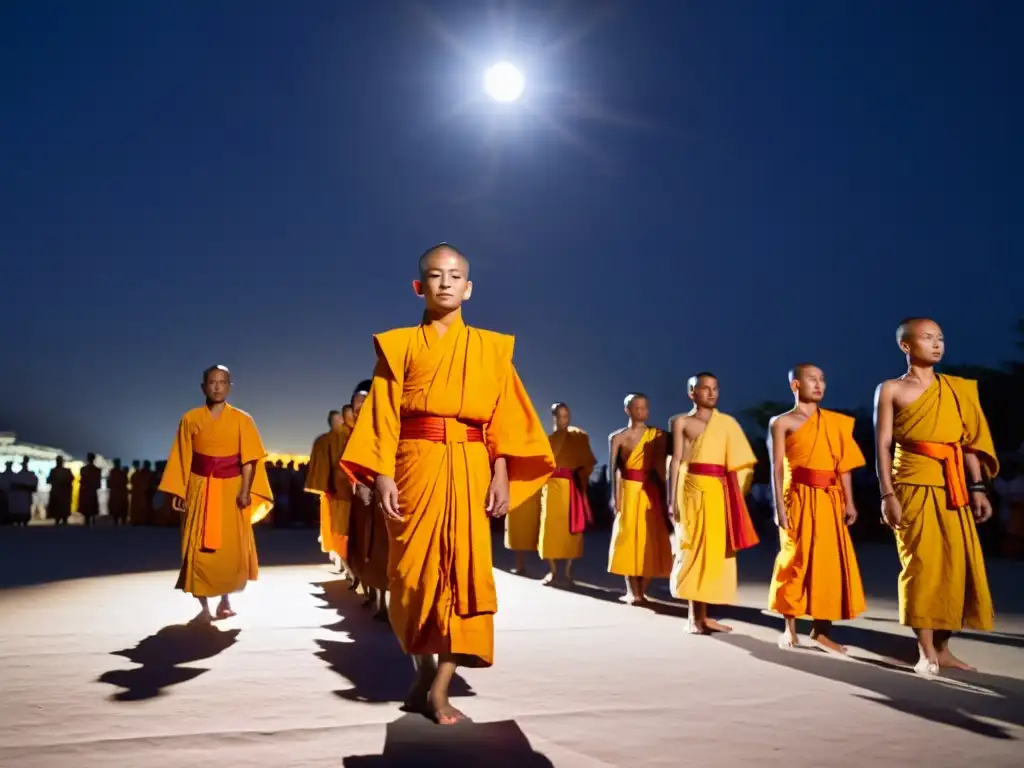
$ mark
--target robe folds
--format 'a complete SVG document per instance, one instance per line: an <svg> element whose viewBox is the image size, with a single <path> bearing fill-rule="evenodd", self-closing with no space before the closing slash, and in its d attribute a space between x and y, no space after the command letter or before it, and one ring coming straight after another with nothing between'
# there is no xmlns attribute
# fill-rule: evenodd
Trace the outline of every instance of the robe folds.
<svg viewBox="0 0 1024 768"><path fill-rule="evenodd" d="M250 414L226 404L218 417L214 417L205 406L188 411L180 422L159 487L160 492L184 499L185 511L182 516L182 563L176 588L198 597L220 596L242 590L248 581L258 577L258 562L252 526L270 512L273 500L264 460L267 454ZM241 511L235 502L241 487L241 467L254 463L250 507Z"/></svg>
<svg viewBox="0 0 1024 768"><path fill-rule="evenodd" d="M731 540L730 532L751 527L745 505L740 509L730 508L730 500L741 505L751 483L756 459L752 449L739 424L733 417L715 410L701 434L694 441L688 463L681 466L674 498L679 519L679 549L671 581L672 595L679 599L712 604L727 604L734 601L738 587L736 558L737 542ZM736 494L729 493L730 484L736 488ZM711 473L711 468L718 468L718 473ZM744 544L749 545L749 534ZM739 522L730 524L731 518Z"/></svg>
<svg viewBox="0 0 1024 768"><path fill-rule="evenodd" d="M672 549L663 492L665 462L667 450L665 433L655 427L647 427L644 434L619 468L621 478L609 554L608 572L626 577L663 578L670 576L672 569ZM618 464L620 457L611 457Z"/></svg>
<svg viewBox="0 0 1024 768"><path fill-rule="evenodd" d="M319 524L322 552L334 552L343 558L347 558L348 552L351 506L351 484L340 467L339 462L351 431L346 425L337 431L333 430L318 437L312 446L304 490L319 497Z"/></svg>
<svg viewBox="0 0 1024 768"><path fill-rule="evenodd" d="M902 519L894 531L902 569L898 582L900 623L918 629L958 631L964 628L992 630L994 622L994 610L983 557L965 482L963 452L973 452L979 459L985 478L996 476L999 466L987 421L981 407L976 381L941 374L914 402L894 414L892 435L896 445L892 471L894 492L902 508Z"/></svg>
<svg viewBox="0 0 1024 768"><path fill-rule="evenodd" d="M442 336L430 325L396 329L375 336L377 362L371 387L341 461L354 480L372 487L377 474L393 477L398 489L401 519L386 521L389 536L388 587L391 593L388 616L404 651L410 654L458 654L462 665L488 666L493 663L493 616L497 610L489 520L485 510L493 460L505 457L509 479L511 511L539 490L555 467L546 434L512 362L514 340L510 336L469 327L459 317Z"/></svg>
<svg viewBox="0 0 1024 768"><path fill-rule="evenodd" d="M367 587L380 590L388 589L389 538L385 516L372 497L369 504L364 504L354 493L351 504L351 515L348 565L360 582Z"/></svg>
<svg viewBox="0 0 1024 768"><path fill-rule="evenodd" d="M580 559L583 554L583 533L592 520L587 494L588 483L597 461L592 451L588 435L584 431L570 427L563 432L555 431L548 437L556 463L556 470L536 498L539 508L539 532L538 553L541 558L547 560Z"/></svg>
<svg viewBox="0 0 1024 768"><path fill-rule="evenodd" d="M867 608L856 556L845 520L846 500L840 476L865 465L864 456L853 438L854 418L820 408L785 438L783 497L788 525L779 531L780 545L769 590L769 608L785 616L832 621L853 619Z"/></svg>

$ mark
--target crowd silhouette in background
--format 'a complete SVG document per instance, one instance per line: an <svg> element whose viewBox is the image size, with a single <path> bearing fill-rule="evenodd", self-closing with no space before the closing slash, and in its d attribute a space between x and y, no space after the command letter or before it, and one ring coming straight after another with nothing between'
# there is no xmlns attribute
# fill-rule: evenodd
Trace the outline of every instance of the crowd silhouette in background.
<svg viewBox="0 0 1024 768"><path fill-rule="evenodd" d="M0 476L0 523L26 526L33 518L53 520L56 525L68 524L74 510L88 526L100 520L102 507L106 508L105 522L147 526L178 526L181 518L158 488L166 461L133 461L131 467L124 467L117 458L104 478L95 463L95 456L91 453L76 478L60 456L48 478L49 494L39 493L37 477L27 469L27 458L20 468L9 460ZM998 368L964 365L943 366L944 372L976 380L1003 469L991 489L996 518L978 531L987 554L1024 558L1024 411L1018 407L1020 393L1024 391L1024 360L1013 360ZM266 463L274 499L274 510L264 523L279 527L315 527L319 525L319 498L304 491L307 464L279 461ZM760 533L771 535L773 526L769 475L771 470L765 439L770 418L791 408L792 402L768 400L739 413L758 459L748 505ZM855 438L864 453L868 465L853 474L855 502L859 510L879 509L878 485L874 473L874 434L870 408L851 410L834 409L856 418ZM612 527L607 466L602 464L590 479L588 495L596 527L606 529ZM892 535L875 514L862 514L851 529L852 538L862 541L889 541ZM1018 353L1024 353L1024 317L1017 322ZM106 489L105 504L99 503L101 489Z"/></svg>

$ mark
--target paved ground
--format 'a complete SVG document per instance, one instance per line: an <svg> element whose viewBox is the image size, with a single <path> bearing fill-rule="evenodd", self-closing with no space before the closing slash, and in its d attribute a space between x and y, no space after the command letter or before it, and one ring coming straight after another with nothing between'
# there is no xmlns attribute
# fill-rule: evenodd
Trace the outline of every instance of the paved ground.
<svg viewBox="0 0 1024 768"><path fill-rule="evenodd" d="M419 765L495 766L736 766L747 760L770 766L865 765L914 761L934 768L984 762L987 767L1018 764L1024 730L1024 618L1020 564L990 563L1000 621L997 634L959 639L958 651L990 674L962 674L954 680L925 681L906 671L915 647L894 620L895 556L889 547L859 549L870 598L869 615L845 628L841 638L853 647L851 660L812 651L781 652L774 645L779 620L762 613L772 552L744 552L742 605L727 612L737 630L730 636L692 637L683 634L684 612L668 599L652 611L618 603L619 583L603 571L608 534L591 535L579 575L587 585L575 593L546 589L536 582L499 572L497 664L492 670L466 670L458 685L459 705L478 723L445 730L398 711L410 670L387 626L371 621L356 599L322 564L313 532L260 530L262 578L237 600L240 616L219 628L201 632L182 625L195 611L190 599L173 591L178 533L168 529L52 528L0 529L0 742L0 765L21 768L373 766Z"/></svg>

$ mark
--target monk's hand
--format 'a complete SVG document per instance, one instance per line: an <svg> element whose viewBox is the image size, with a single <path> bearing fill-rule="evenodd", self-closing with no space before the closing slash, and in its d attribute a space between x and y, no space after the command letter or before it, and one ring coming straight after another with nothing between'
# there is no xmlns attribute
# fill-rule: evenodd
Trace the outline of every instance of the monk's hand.
<svg viewBox="0 0 1024 768"><path fill-rule="evenodd" d="M488 490L486 512L492 517L499 518L504 516L508 513L510 493L509 482L506 469L496 464Z"/></svg>
<svg viewBox="0 0 1024 768"><path fill-rule="evenodd" d="M850 526L854 524L858 517L858 513L853 503L846 504L844 515L844 518L846 525Z"/></svg>
<svg viewBox="0 0 1024 768"><path fill-rule="evenodd" d="M775 515L775 521L778 528L785 530L789 528L789 522L785 511L777 507Z"/></svg>
<svg viewBox="0 0 1024 768"><path fill-rule="evenodd" d="M176 496L172 496L172 509L177 512L182 513L186 512L185 502L183 498Z"/></svg>
<svg viewBox="0 0 1024 768"><path fill-rule="evenodd" d="M377 494L378 504L381 510L385 516L393 520L402 520L400 509L398 489L393 478L382 475L378 475L375 480L375 490Z"/></svg>
<svg viewBox="0 0 1024 768"><path fill-rule="evenodd" d="M251 496L249 490L242 488L239 492L236 498L236 504L240 510L248 509L251 505Z"/></svg>
<svg viewBox="0 0 1024 768"><path fill-rule="evenodd" d="M372 492L367 486L360 484L356 486L355 492L357 497L362 504L367 506L371 503L372 497Z"/></svg>
<svg viewBox="0 0 1024 768"><path fill-rule="evenodd" d="M971 493L970 503L976 522L981 523L985 522L991 518L993 514L993 509L990 500L985 492L981 491L975 491Z"/></svg>
<svg viewBox="0 0 1024 768"><path fill-rule="evenodd" d="M889 494L882 500L881 507L882 521L891 528L895 529L899 527L902 519L902 508L900 503L893 494Z"/></svg>

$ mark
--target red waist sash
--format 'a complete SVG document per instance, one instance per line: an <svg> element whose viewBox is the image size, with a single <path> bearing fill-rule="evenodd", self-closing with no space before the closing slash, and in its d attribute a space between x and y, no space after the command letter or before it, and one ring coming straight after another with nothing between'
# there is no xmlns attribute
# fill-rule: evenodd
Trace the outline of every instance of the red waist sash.
<svg viewBox="0 0 1024 768"><path fill-rule="evenodd" d="M723 465L699 463L690 463L687 471L691 474L717 478L722 480L726 506L727 541L729 555L744 549L754 547L760 542L749 514L735 471L727 471Z"/></svg>
<svg viewBox="0 0 1024 768"><path fill-rule="evenodd" d="M568 480L570 485L569 512L569 529L571 534L582 534L593 522L593 518L587 495L580 486L575 471L569 468L558 468L552 473L551 478Z"/></svg>
<svg viewBox="0 0 1024 768"><path fill-rule="evenodd" d="M223 457L214 457L199 453L193 453L190 473L207 478L204 495L201 547L206 550L218 550L222 542L222 495L219 481L239 477L241 473L241 458L239 454Z"/></svg>
<svg viewBox="0 0 1024 768"><path fill-rule="evenodd" d="M929 457L942 462L943 464L946 487L951 507L960 508L970 505L964 466L962 446L958 443L940 443L907 441L898 444L901 448L912 453Z"/></svg>
<svg viewBox="0 0 1024 768"><path fill-rule="evenodd" d="M401 419L400 440L424 440L437 443L480 442L484 441L483 429L480 425L451 418L425 415L406 416Z"/></svg>
<svg viewBox="0 0 1024 768"><path fill-rule="evenodd" d="M667 528L671 534L675 529L666 503L663 484L655 472L636 469L623 469L619 471L624 480L642 483L644 491L647 495L653 508L659 512L666 524Z"/></svg>
<svg viewBox="0 0 1024 768"><path fill-rule="evenodd" d="M831 470L818 470L805 467L792 467L791 472L791 478L792 482L818 489L825 490L839 486L839 477L837 473Z"/></svg>

